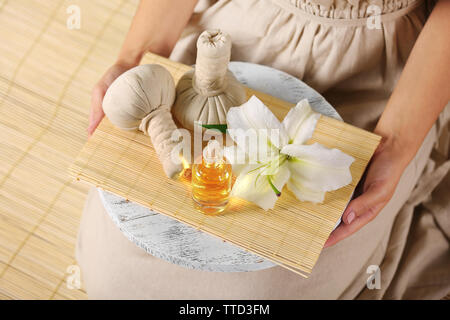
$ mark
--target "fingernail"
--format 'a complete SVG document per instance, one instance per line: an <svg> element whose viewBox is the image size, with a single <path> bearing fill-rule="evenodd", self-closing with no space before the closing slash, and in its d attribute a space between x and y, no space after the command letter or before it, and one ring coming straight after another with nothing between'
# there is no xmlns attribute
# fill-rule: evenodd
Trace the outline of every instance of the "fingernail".
<svg viewBox="0 0 450 320"><path fill-rule="evenodd" d="M351 223L355 218L355 214L353 210L351 211L350 212L347 217L347 224L351 224Z"/></svg>

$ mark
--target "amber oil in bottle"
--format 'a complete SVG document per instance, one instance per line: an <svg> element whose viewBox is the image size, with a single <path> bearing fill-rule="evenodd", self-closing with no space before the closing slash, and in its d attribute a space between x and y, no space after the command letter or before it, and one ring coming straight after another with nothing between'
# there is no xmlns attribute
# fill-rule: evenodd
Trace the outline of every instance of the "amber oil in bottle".
<svg viewBox="0 0 450 320"><path fill-rule="evenodd" d="M217 140L211 140L204 149L201 159L192 165L192 194L195 206L198 210L207 215L218 215L224 211L229 201L232 181L232 168L230 163L226 159L223 154L223 150Z"/></svg>

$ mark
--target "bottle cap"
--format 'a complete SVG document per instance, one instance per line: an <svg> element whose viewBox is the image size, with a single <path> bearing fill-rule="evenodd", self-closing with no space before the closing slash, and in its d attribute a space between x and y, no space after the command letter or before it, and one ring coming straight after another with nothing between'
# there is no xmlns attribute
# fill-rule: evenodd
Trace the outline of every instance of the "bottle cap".
<svg viewBox="0 0 450 320"><path fill-rule="evenodd" d="M204 161L208 164L218 163L222 162L223 158L223 150L220 144L217 140L210 140L207 145L204 149L203 151L203 155Z"/></svg>

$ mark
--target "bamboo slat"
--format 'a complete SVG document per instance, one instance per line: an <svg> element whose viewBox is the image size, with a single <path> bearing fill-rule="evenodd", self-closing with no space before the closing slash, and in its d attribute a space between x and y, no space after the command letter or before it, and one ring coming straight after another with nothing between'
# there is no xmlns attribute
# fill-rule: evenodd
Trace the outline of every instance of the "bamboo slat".
<svg viewBox="0 0 450 320"><path fill-rule="evenodd" d="M174 181L166 178L148 137L138 132L125 132L114 127L107 119L103 120L96 132L85 145L69 170L72 176L141 204L255 253L297 273L307 277L316 263L325 242L342 213L380 140L379 136L331 118L321 117L312 138L308 143L318 142L328 147L337 148L357 159L350 167L353 179L351 184L333 192L327 193L324 204L315 204L299 201L285 189L274 209L266 212L254 205L238 199L233 199L225 214L217 217L206 216L193 209L189 184L182 181ZM281 121L293 105L262 93L247 89L248 96L257 95ZM190 67L149 53L146 62L160 64L166 67L177 81Z"/></svg>

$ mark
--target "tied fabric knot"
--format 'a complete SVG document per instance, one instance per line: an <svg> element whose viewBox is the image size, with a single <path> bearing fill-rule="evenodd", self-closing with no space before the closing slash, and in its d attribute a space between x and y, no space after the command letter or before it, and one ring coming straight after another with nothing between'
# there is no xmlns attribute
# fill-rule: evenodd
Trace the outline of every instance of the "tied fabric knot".
<svg viewBox="0 0 450 320"><path fill-rule="evenodd" d="M207 96L215 96L225 91L227 87L227 80L228 66L231 56L231 37L227 34L219 30L206 30L199 36L197 43L197 58L195 68L195 73L193 79L193 84L194 88L199 94Z"/></svg>
<svg viewBox="0 0 450 320"><path fill-rule="evenodd" d="M160 111L169 110L170 113L170 107L164 104L161 104L161 105L149 112L141 121L139 125L139 130L143 132L144 134L149 135L149 134L148 130L150 121L155 117L159 110Z"/></svg>

